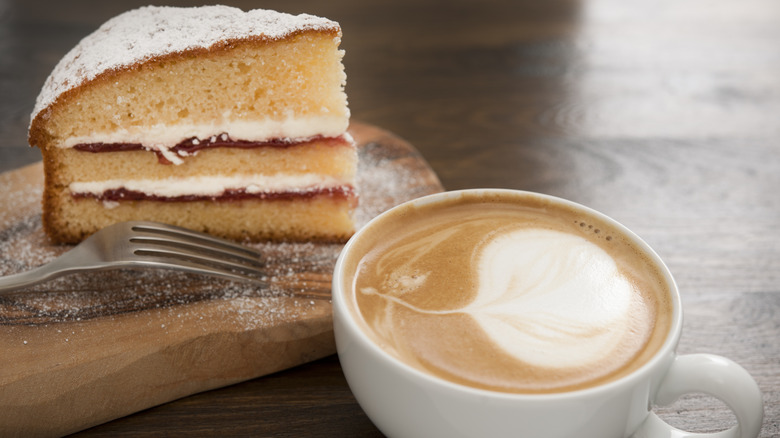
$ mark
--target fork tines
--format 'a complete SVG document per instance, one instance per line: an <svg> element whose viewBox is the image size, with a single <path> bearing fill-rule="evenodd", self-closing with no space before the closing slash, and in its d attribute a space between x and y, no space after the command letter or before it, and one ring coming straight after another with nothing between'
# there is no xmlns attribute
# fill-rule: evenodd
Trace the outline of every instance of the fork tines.
<svg viewBox="0 0 780 438"><path fill-rule="evenodd" d="M218 269L240 272L223 272L223 276L230 277L236 276L243 280L261 281L261 270L264 266L261 253L250 248L200 232L163 224L144 222L136 222L131 224L132 236L129 240L133 247L134 255L145 257L149 262L164 264L182 265L195 269ZM255 274L250 276L246 273Z"/></svg>

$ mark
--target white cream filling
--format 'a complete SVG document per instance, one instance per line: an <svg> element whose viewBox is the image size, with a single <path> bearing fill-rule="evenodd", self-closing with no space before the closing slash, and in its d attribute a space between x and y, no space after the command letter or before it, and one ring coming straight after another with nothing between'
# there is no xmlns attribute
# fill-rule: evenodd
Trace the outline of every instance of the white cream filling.
<svg viewBox="0 0 780 438"><path fill-rule="evenodd" d="M285 192L305 192L317 189L331 189L347 186L353 186L354 181L325 175L309 174L278 174L275 175L202 176L181 178L171 178L158 180L148 179L121 179L87 182L74 182L69 185L70 193L100 196L108 190L125 189L130 191L143 193L150 196L168 197L191 196L218 196L229 190L242 190L247 193L254 194Z"/></svg>
<svg viewBox="0 0 780 438"><path fill-rule="evenodd" d="M345 133L349 123L349 114L336 116L292 117L282 120L244 121L238 120L209 124L198 124L184 123L172 125L161 124L150 126L123 128L108 132L97 132L87 135L70 137L56 145L61 148L71 148L79 144L88 144L101 143L108 144L117 143L140 144L151 150L158 150L167 158L175 155L169 150L184 140L195 138L207 142L211 138L226 133L233 139L251 141L263 141L275 139L304 139L320 135L327 137L336 137Z"/></svg>

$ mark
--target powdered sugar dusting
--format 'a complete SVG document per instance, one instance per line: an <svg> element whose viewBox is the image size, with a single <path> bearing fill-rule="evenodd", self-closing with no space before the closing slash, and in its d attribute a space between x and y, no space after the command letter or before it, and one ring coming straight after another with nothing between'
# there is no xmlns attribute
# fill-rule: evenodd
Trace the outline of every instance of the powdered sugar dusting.
<svg viewBox="0 0 780 438"><path fill-rule="evenodd" d="M32 114L32 118L56 100L59 95L92 79L104 72L129 66L159 56L196 49L209 48L222 42L254 38L276 40L297 31L310 30L341 30L337 22L307 14L292 15L269 10L258 9L245 12L240 9L226 6L208 6L188 8L147 6L126 12L109 20L82 41L62 58L46 81L38 97Z"/></svg>

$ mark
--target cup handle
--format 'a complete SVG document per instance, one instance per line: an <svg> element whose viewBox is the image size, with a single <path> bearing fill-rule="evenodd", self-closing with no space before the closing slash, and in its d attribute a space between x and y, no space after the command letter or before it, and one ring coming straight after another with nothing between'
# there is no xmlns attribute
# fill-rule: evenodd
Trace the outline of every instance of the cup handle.
<svg viewBox="0 0 780 438"><path fill-rule="evenodd" d="M754 438L758 436L762 426L763 416L763 401L761 393L756 382L744 368L729 359L720 356L708 354L691 354L676 357L663 379L654 399L654 404L662 406L671 404L681 396L688 393L706 393L723 401L733 412L737 419L737 425L728 430L711 434L690 433L672 427L651 411L633 438L673 438L696 437L723 438Z"/></svg>

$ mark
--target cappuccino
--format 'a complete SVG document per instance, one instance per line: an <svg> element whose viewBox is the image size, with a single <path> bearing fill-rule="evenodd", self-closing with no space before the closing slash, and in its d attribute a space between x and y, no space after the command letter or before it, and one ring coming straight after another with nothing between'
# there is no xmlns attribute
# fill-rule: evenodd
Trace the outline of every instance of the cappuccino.
<svg viewBox="0 0 780 438"><path fill-rule="evenodd" d="M346 294L348 305L364 332L387 353L423 372L460 384L495 391L518 393L555 393L597 386L629 374L647 362L664 343L672 323L673 306L670 289L661 272L634 240L598 215L528 194L517 193L467 194L433 203L407 204L370 224L345 261L346 272L354 273Z"/></svg>

